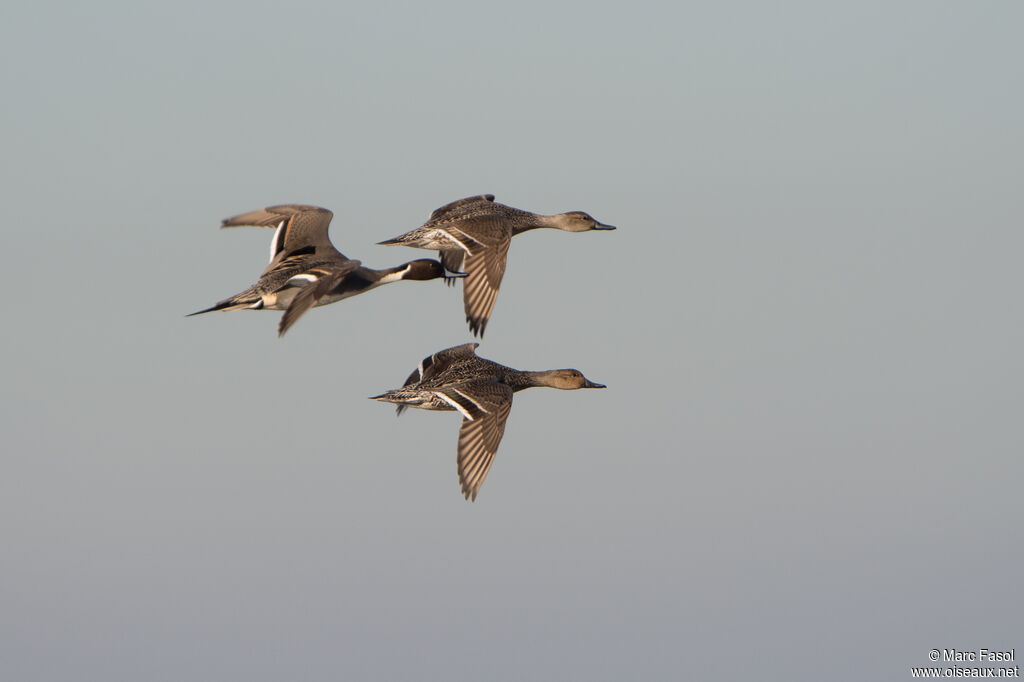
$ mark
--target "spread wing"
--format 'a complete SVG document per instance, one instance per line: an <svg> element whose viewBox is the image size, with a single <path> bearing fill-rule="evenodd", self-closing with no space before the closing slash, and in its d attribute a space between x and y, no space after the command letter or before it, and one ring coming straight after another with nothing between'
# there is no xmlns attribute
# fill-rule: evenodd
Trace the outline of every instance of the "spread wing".
<svg viewBox="0 0 1024 682"><path fill-rule="evenodd" d="M483 336L485 328L492 312L505 270L510 240L506 239L495 244L479 249L475 249L466 256L463 266L467 275L463 280L465 314L471 330L476 335Z"/></svg>
<svg viewBox="0 0 1024 682"><path fill-rule="evenodd" d="M495 198L493 194L483 194L456 200L437 209L432 212L427 222L432 223L436 221L450 220L456 218L470 210L475 210L494 202Z"/></svg>
<svg viewBox="0 0 1024 682"><path fill-rule="evenodd" d="M474 342L448 348L437 352L423 359L418 366L407 378L403 385L405 387L418 384L435 376L446 369L457 361L476 356L475 350L480 344ZM408 406L399 404L396 409L396 414L401 415Z"/></svg>
<svg viewBox="0 0 1024 682"><path fill-rule="evenodd" d="M279 336L283 336L288 329L304 314L332 290L342 282L349 274L360 266L360 260L346 260L338 263L311 268L297 277L308 279L310 283L302 288L295 296L282 316L279 325Z"/></svg>
<svg viewBox="0 0 1024 682"><path fill-rule="evenodd" d="M475 350L480 344L474 342L460 345L441 350L423 359L417 368L408 377L402 387L417 384L434 376L448 368L456 361L476 356Z"/></svg>
<svg viewBox="0 0 1024 682"><path fill-rule="evenodd" d="M513 391L509 385L487 381L478 381L446 387L445 392L467 409L472 418L464 418L459 433L457 463L459 479L463 496L474 501L488 473L503 435L507 419L511 408Z"/></svg>
<svg viewBox="0 0 1024 682"><path fill-rule="evenodd" d="M222 227L250 226L255 227L272 227L276 229L270 248L271 261L282 252L287 253L303 250L321 253L334 252L335 250L328 237L328 230L333 214L330 210L315 206L290 204L269 207L232 217L222 221Z"/></svg>

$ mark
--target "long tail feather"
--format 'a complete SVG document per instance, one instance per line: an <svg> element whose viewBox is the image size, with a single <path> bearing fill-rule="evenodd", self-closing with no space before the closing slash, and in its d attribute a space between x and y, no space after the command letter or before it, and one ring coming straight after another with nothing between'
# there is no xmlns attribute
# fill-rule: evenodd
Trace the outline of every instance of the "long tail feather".
<svg viewBox="0 0 1024 682"><path fill-rule="evenodd" d="M215 311L224 311L244 309L261 309L263 306L261 299L249 300L239 300L233 297L219 302L213 306L187 315L185 316L193 316Z"/></svg>

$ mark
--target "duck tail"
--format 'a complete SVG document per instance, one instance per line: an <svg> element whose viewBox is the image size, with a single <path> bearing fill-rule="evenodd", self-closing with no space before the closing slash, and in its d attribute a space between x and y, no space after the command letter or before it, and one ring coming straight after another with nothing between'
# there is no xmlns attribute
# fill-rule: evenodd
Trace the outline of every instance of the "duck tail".
<svg viewBox="0 0 1024 682"><path fill-rule="evenodd" d="M252 299L240 299L236 296L219 302L213 306L187 315L185 316L193 316L215 311L225 311L247 309L259 309L263 308L262 298Z"/></svg>
<svg viewBox="0 0 1024 682"><path fill-rule="evenodd" d="M389 402L396 405L396 416L400 416L410 405L415 405L420 404L418 400L412 399L402 394L401 390L391 390L379 395L370 397L370 399L377 400L384 402Z"/></svg>

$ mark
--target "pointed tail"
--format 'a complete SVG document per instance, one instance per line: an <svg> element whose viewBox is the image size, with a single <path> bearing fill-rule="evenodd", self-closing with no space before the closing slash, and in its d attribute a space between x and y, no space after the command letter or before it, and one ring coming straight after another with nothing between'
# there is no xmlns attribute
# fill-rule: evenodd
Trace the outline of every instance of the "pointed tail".
<svg viewBox="0 0 1024 682"><path fill-rule="evenodd" d="M262 298L258 298L254 300L239 300L237 296L219 302L213 306L187 315L186 316L193 316L215 311L224 311L246 309L261 309L263 306Z"/></svg>

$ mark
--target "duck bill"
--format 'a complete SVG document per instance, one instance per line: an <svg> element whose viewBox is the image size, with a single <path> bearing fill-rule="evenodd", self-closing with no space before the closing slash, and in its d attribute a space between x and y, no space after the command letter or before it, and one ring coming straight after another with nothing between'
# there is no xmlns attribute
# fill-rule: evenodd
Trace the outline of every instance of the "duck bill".
<svg viewBox="0 0 1024 682"><path fill-rule="evenodd" d="M591 229L598 230L615 230L617 226L602 223L595 221L595 226Z"/></svg>
<svg viewBox="0 0 1024 682"><path fill-rule="evenodd" d="M454 271L449 273L445 273L443 280L447 286L454 286L458 280L466 277L468 273L462 272Z"/></svg>
<svg viewBox="0 0 1024 682"><path fill-rule="evenodd" d="M583 388L606 388L606 385L600 384L586 379Z"/></svg>

